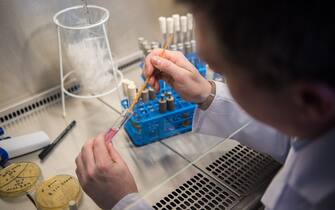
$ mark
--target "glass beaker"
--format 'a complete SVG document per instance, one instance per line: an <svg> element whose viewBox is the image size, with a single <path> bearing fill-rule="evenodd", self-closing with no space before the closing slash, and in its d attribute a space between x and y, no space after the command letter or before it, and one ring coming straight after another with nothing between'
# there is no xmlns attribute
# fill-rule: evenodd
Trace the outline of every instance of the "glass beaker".
<svg viewBox="0 0 335 210"><path fill-rule="evenodd" d="M106 23L109 18L109 11L105 8L93 5L78 5L60 11L54 15L54 21L57 26L59 51L60 69L62 91L63 111L65 116L64 92L71 96L79 98L93 98L103 96L115 91L121 85L122 73L118 71L112 56L108 39L106 27ZM79 80L82 95L78 95L68 92L64 87L64 82L70 75ZM65 71L68 74L64 75Z"/></svg>

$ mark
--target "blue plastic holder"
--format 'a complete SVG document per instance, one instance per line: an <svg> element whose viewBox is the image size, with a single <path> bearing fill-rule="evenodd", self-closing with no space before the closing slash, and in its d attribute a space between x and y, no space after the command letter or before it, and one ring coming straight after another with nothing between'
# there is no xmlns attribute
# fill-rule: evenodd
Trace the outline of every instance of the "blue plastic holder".
<svg viewBox="0 0 335 210"><path fill-rule="evenodd" d="M9 156L7 152L7 151L0 147L0 166L3 167L4 167L7 162L9 160Z"/></svg>
<svg viewBox="0 0 335 210"><path fill-rule="evenodd" d="M0 129L0 136L4 135L4 133L5 133L3 128L1 126Z"/></svg>
<svg viewBox="0 0 335 210"><path fill-rule="evenodd" d="M133 115L125 125L124 128L134 145L141 146L150 143L179 134L187 132L192 130L192 124L193 116L196 105L185 101L168 85L165 85L165 88L162 88L154 100L150 100L145 103L141 100L136 104L133 111ZM163 113L159 112L158 101L162 94L166 94L170 92L174 98L174 110L167 110ZM201 74L205 77L206 73L206 65L202 63L196 54L190 54L185 56L191 61ZM126 109L129 107L128 100L125 99L121 101L122 108Z"/></svg>

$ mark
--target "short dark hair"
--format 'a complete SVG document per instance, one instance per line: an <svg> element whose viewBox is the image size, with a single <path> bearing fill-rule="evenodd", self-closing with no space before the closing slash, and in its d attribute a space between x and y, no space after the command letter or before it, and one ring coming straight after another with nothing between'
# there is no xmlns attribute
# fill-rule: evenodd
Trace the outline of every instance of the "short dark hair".
<svg viewBox="0 0 335 210"><path fill-rule="evenodd" d="M176 0L180 2L189 4L195 13L201 11L212 26L220 45L227 49L227 53L231 61L249 70L246 74L251 76L256 79L259 83L266 84L272 87L277 86L282 86L287 83L300 80L321 82L335 87L335 79L334 77L335 65L334 47L335 43L335 12L331 2L328 1L292 0L184 0Z"/></svg>

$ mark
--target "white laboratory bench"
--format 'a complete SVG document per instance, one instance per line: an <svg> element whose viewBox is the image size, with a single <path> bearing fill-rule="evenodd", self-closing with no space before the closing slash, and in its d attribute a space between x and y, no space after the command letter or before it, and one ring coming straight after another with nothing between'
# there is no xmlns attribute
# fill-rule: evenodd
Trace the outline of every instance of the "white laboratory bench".
<svg viewBox="0 0 335 210"><path fill-rule="evenodd" d="M264 180L256 182L255 189L261 189L254 192L245 205L238 201L246 200L244 195L242 196L232 188L226 186L206 170L206 166L223 154L227 153L239 143L228 140L224 142L222 138L200 135L191 132L139 147L134 146L125 133L121 131L113 141L115 147L128 165L136 181L139 191L146 201L153 205L196 174L202 174L217 185L222 187L231 193L235 200L229 207L236 206L255 206L264 189ZM95 136L101 132L105 132L111 125L118 115L113 108L120 109L118 95L115 93L102 98L103 102L97 99L85 100L80 100L68 97L66 99L66 117L62 118L62 110L60 102L38 110L5 125L4 127L8 135L17 136L41 130L46 132L51 139L55 139L60 133L72 120L76 120L77 124L73 130L60 142L43 162L39 160L37 152L12 160L12 162L29 161L39 164L44 179L51 176L62 174L67 174L75 176L75 159L85 142L90 138ZM0 209L17 210L32 210L36 209L26 196L14 199L0 199ZM124 72L125 77L134 80L138 86L142 83L140 76L141 71L137 66ZM79 209L99 209L84 192ZM155 208L161 208L156 204ZM184 207L180 204L179 208Z"/></svg>

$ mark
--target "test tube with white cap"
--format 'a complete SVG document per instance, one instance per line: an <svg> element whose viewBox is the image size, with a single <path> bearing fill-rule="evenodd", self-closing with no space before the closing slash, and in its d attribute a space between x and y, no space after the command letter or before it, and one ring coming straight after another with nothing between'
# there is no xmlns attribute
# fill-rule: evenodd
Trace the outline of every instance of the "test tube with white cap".
<svg viewBox="0 0 335 210"><path fill-rule="evenodd" d="M183 53L184 55L185 53L185 51L183 43L178 43L177 46L177 50Z"/></svg>
<svg viewBox="0 0 335 210"><path fill-rule="evenodd" d="M166 17L159 17L158 19L159 21L161 33L162 33L163 37L162 43L166 43L167 37L167 29L166 24L167 26L166 20L167 22Z"/></svg>
<svg viewBox="0 0 335 210"><path fill-rule="evenodd" d="M143 48L144 37L139 37L138 40L138 46L141 51Z"/></svg>
<svg viewBox="0 0 335 210"><path fill-rule="evenodd" d="M172 45L171 44L169 49L172 51L177 51L177 45L173 44Z"/></svg>
<svg viewBox="0 0 335 210"><path fill-rule="evenodd" d="M147 41L144 46L144 55L146 56L150 53L151 49L151 46Z"/></svg>
<svg viewBox="0 0 335 210"><path fill-rule="evenodd" d="M149 44L147 40L144 40L140 42L142 42L142 43L140 47L140 48L142 51L145 56L147 52L147 49L146 49Z"/></svg>
<svg viewBox="0 0 335 210"><path fill-rule="evenodd" d="M149 88L149 98L150 100L154 100L156 97L156 93L154 89L150 87Z"/></svg>
<svg viewBox="0 0 335 210"><path fill-rule="evenodd" d="M143 55L145 55L145 45L148 43L143 37L139 37L138 40L138 46L141 51L142 51Z"/></svg>
<svg viewBox="0 0 335 210"><path fill-rule="evenodd" d="M181 38L180 43L182 43L186 42L187 36L187 30L188 32L187 23L187 18L186 16L182 16L180 17L181 29Z"/></svg>
<svg viewBox="0 0 335 210"><path fill-rule="evenodd" d="M192 39L193 40L194 35L192 34L194 33L193 30L193 15L191 13L187 13L187 40L189 43Z"/></svg>
<svg viewBox="0 0 335 210"><path fill-rule="evenodd" d="M149 99L149 91L147 88L143 90L141 96L142 102L144 103L148 101Z"/></svg>
<svg viewBox="0 0 335 210"><path fill-rule="evenodd" d="M192 52L191 43L190 42L186 42L184 43L184 47L185 55L186 55Z"/></svg>
<svg viewBox="0 0 335 210"><path fill-rule="evenodd" d="M159 48L159 42L153 41L155 42L151 42L151 49L155 49Z"/></svg>
<svg viewBox="0 0 335 210"><path fill-rule="evenodd" d="M128 92L127 90L128 95L128 99L129 105L132 104L132 103L134 100L136 96L136 85L133 83L132 83L128 85Z"/></svg>
<svg viewBox="0 0 335 210"><path fill-rule="evenodd" d="M171 111L175 109L174 102L174 98L171 92L168 92L167 95L167 100L166 98L167 104L167 109Z"/></svg>
<svg viewBox="0 0 335 210"><path fill-rule="evenodd" d="M180 39L181 34L180 21L180 16L179 14L175 14L172 16L174 23L174 42L173 42L176 46L179 41L180 43L181 37Z"/></svg>
<svg viewBox="0 0 335 210"><path fill-rule="evenodd" d="M168 36L173 36L174 34L174 22L173 18L169 17L166 19L167 27L167 32Z"/></svg>
<svg viewBox="0 0 335 210"><path fill-rule="evenodd" d="M196 41L195 40L191 40L191 45L192 53L196 53Z"/></svg>
<svg viewBox="0 0 335 210"><path fill-rule="evenodd" d="M165 97L165 95L161 95L160 99L158 100L158 104L159 112L162 113L166 112L167 108L167 103Z"/></svg>
<svg viewBox="0 0 335 210"><path fill-rule="evenodd" d="M128 85L131 84L135 84L134 81L130 80L125 78L125 79L122 80L122 88L124 97L128 97Z"/></svg>

